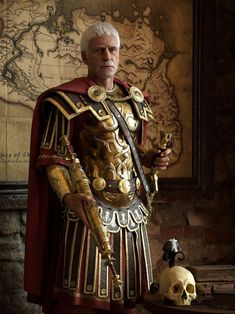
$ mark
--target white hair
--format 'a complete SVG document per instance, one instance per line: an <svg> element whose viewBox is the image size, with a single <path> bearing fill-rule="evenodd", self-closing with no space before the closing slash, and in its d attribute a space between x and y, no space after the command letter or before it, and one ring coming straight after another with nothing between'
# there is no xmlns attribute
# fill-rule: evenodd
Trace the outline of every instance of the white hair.
<svg viewBox="0 0 235 314"><path fill-rule="evenodd" d="M94 38L104 36L112 36L116 38L118 46L119 49L120 47L120 39L118 31L110 24L106 22L97 22L89 26L83 34L81 38L80 46L81 52L85 51L88 49L89 41Z"/></svg>

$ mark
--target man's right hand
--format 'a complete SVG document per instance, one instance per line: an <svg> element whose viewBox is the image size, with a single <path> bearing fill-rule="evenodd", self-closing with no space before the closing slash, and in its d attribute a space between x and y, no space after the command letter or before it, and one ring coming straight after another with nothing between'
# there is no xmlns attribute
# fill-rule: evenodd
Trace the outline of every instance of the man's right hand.
<svg viewBox="0 0 235 314"><path fill-rule="evenodd" d="M86 226L89 227L89 224L83 203L86 202L95 202L94 198L91 197L81 193L69 193L65 195L63 200L64 204L70 208L76 215L79 219L81 219Z"/></svg>

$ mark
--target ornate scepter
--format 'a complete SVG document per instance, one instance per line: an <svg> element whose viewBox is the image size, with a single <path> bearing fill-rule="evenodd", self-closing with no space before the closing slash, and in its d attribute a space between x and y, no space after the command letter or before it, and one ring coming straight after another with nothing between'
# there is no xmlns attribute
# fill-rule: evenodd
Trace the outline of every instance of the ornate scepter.
<svg viewBox="0 0 235 314"><path fill-rule="evenodd" d="M113 263L114 259L113 255L113 251L110 245L106 227L102 223L99 213L99 210L95 202L84 202L84 206L86 206L86 214L92 234L100 252L102 257L106 259L106 263L110 268L112 272L113 276L113 282L115 286L120 288L122 284L120 277L117 273ZM63 135L60 140L65 150L65 157L70 163L70 174L73 185L77 193L82 193L89 196L93 197L89 184L89 181L77 157L76 153L74 153L72 145L71 145L67 136Z"/></svg>
<svg viewBox="0 0 235 314"><path fill-rule="evenodd" d="M154 167L152 167L150 171L150 191L149 196L150 202L152 202L155 195L158 191L158 170ZM171 133L167 133L163 131L160 131L160 141L158 145L157 144L157 149L158 149L162 152L172 145L172 135Z"/></svg>

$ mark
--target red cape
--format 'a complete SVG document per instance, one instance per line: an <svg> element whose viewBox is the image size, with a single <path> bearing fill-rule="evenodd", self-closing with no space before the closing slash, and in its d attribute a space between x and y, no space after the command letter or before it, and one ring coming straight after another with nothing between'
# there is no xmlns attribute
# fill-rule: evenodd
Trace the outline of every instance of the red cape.
<svg viewBox="0 0 235 314"><path fill-rule="evenodd" d="M72 92L82 94L86 94L89 87L95 84L87 78L78 78L59 86L49 89L39 96L34 112L31 135L30 154L28 189L27 215L26 234L25 265L25 272L24 287L28 294L28 301L35 303L42 304L47 294L47 290L50 289L50 281L53 282L53 266L55 268L58 251L57 252L56 242L59 243L57 225L59 221L60 217L59 209L61 205L59 201L54 197L47 179L43 171L37 170L35 165L40 152L40 143L44 128L42 121L42 117L44 110L43 99L52 91L56 90ZM118 79L114 79L117 83L127 89L131 86Z"/></svg>

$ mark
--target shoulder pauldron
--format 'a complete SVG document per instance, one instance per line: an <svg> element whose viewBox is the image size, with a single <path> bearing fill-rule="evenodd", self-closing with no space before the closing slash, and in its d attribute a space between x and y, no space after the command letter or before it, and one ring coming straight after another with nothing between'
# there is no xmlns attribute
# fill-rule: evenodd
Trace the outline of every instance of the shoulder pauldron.
<svg viewBox="0 0 235 314"><path fill-rule="evenodd" d="M88 95L84 95L68 92L56 91L50 94L44 101L52 104L57 107L68 120L70 120L75 117L86 111L91 111L94 116L100 121L108 119L112 114L106 102L106 98L112 101L123 101L120 99L112 99L107 95L102 87L96 86L91 86L88 90ZM148 120L153 119L152 111L140 90L135 87L131 87L128 95L124 97L125 101L131 101L137 114L140 119L148 121ZM92 89L92 94L89 90Z"/></svg>
<svg viewBox="0 0 235 314"><path fill-rule="evenodd" d="M67 92L55 91L47 97L44 101L49 102L58 108L64 115L68 120L70 120L75 117L86 111L91 111L98 120L104 120L110 117L110 112L107 106L101 102L95 102L86 95L80 95L73 93Z"/></svg>

